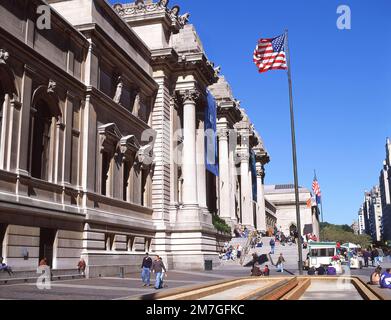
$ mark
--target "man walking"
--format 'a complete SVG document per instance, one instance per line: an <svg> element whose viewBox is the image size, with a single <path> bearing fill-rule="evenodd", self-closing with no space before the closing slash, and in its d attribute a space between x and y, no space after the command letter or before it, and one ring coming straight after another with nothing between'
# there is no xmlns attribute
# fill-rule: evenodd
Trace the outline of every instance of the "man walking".
<svg viewBox="0 0 391 320"><path fill-rule="evenodd" d="M282 253L281 253L278 259L277 264L277 272L279 272L283 273L284 271L284 267L283 262L284 264L285 260Z"/></svg>
<svg viewBox="0 0 391 320"><path fill-rule="evenodd" d="M162 281L163 269L166 274L167 274L167 271L165 266L163 262L157 254L155 261L154 259L152 266L152 270L155 274L156 276L155 285L155 289L161 289L162 287Z"/></svg>
<svg viewBox="0 0 391 320"><path fill-rule="evenodd" d="M271 249L270 254L274 254L275 246L275 242L274 238L271 238L269 244Z"/></svg>
<svg viewBox="0 0 391 320"><path fill-rule="evenodd" d="M149 286L150 286L150 274L152 266L152 260L149 256L149 253L146 253L146 255L143 260L141 268L142 268L142 274L141 274L143 285L144 287Z"/></svg>

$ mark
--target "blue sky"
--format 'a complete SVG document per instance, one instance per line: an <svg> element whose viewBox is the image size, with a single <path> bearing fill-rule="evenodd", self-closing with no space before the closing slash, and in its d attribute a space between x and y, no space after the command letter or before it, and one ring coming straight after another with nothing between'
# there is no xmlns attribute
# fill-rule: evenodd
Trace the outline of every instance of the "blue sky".
<svg viewBox="0 0 391 320"><path fill-rule="evenodd" d="M280 0L277 5L274 1L171 0L169 5L179 4L182 13L191 12L190 22L195 25L210 60L222 66L222 73L232 85L234 95L241 101L261 135L271 156L271 162L267 167L266 184L288 183L293 181L291 153L288 89L286 73L282 71L273 71L260 75L252 61L252 54L259 38L280 35L287 27L289 31L296 123L299 178L299 184L311 188L314 168L316 169L323 196L324 219L333 223L351 223L355 219L365 191L377 184L385 153L386 136L391 136L391 37L391 0ZM352 12L352 29L343 31L336 29L337 7L342 4L349 5Z"/></svg>

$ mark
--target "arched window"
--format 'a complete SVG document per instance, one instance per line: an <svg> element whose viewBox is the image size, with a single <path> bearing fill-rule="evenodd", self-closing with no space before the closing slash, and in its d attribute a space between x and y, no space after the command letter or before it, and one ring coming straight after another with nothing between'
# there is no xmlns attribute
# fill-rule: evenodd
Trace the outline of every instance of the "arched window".
<svg viewBox="0 0 391 320"><path fill-rule="evenodd" d="M40 98L34 106L35 112L33 112L32 127L31 132L32 136L31 151L31 165L30 172L33 177L38 179L47 180L49 179L49 167L50 159L51 141L53 138L53 123L55 120L56 115L54 115L46 101Z"/></svg>

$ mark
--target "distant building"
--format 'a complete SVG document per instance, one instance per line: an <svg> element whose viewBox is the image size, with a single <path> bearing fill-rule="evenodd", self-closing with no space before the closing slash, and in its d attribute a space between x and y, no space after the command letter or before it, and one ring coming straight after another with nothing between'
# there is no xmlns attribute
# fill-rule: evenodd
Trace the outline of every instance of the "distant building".
<svg viewBox="0 0 391 320"><path fill-rule="evenodd" d="M362 205L359 210L358 216L358 220L359 232L360 235L365 234L365 227L364 212L364 208Z"/></svg>
<svg viewBox="0 0 391 320"><path fill-rule="evenodd" d="M382 206L381 195L379 186L374 186L370 192L365 192L365 195L363 207L363 217L365 228L365 232L363 233L370 235L373 241L380 241L382 238Z"/></svg>
<svg viewBox="0 0 391 320"><path fill-rule="evenodd" d="M295 194L294 185L289 184L285 185L265 185L265 199L276 207L277 225L278 229L281 229L287 236L293 228L296 228L297 224L296 215ZM308 189L300 187L299 190L300 210L301 224L301 234L304 235L310 233L314 233L318 238L320 233L319 220L319 211L316 205L307 206L307 201L311 199L311 193Z"/></svg>
<svg viewBox="0 0 391 320"><path fill-rule="evenodd" d="M382 239L386 241L391 239L391 195L390 191L391 189L390 185L391 165L391 140L387 137L386 146L386 158L383 164L383 168L381 171L379 180L380 184L381 202L383 215L382 213Z"/></svg>
<svg viewBox="0 0 391 320"><path fill-rule="evenodd" d="M352 223L351 227L353 230L355 235L358 235L360 231L359 225L358 221L353 221L353 225Z"/></svg>

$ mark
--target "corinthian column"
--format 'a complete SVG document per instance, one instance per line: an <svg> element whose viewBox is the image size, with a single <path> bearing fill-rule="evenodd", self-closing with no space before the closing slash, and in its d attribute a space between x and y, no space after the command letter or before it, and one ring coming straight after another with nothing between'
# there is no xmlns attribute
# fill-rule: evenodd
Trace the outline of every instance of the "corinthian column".
<svg viewBox="0 0 391 320"><path fill-rule="evenodd" d="M256 165L257 171L257 223L256 228L259 230L265 230L266 232L266 211L265 207L264 186L264 179L265 175L264 166L260 163L258 161Z"/></svg>
<svg viewBox="0 0 391 320"><path fill-rule="evenodd" d="M231 222L233 207L232 209L231 193L231 189L230 164L228 142L228 130L225 128L218 129L219 153L219 180L220 196L219 215L228 222Z"/></svg>
<svg viewBox="0 0 391 320"><path fill-rule="evenodd" d="M240 156L241 161L240 163L241 185L241 194L242 220L242 224L249 227L253 227L253 218L252 201L251 186L251 182L249 172L249 154L246 149L241 151Z"/></svg>
<svg viewBox="0 0 391 320"><path fill-rule="evenodd" d="M200 93L196 90L187 90L179 92L183 102L183 134L184 138L183 145L182 169L183 179L183 202L184 206L194 206L198 205L197 184L196 146L196 103Z"/></svg>

